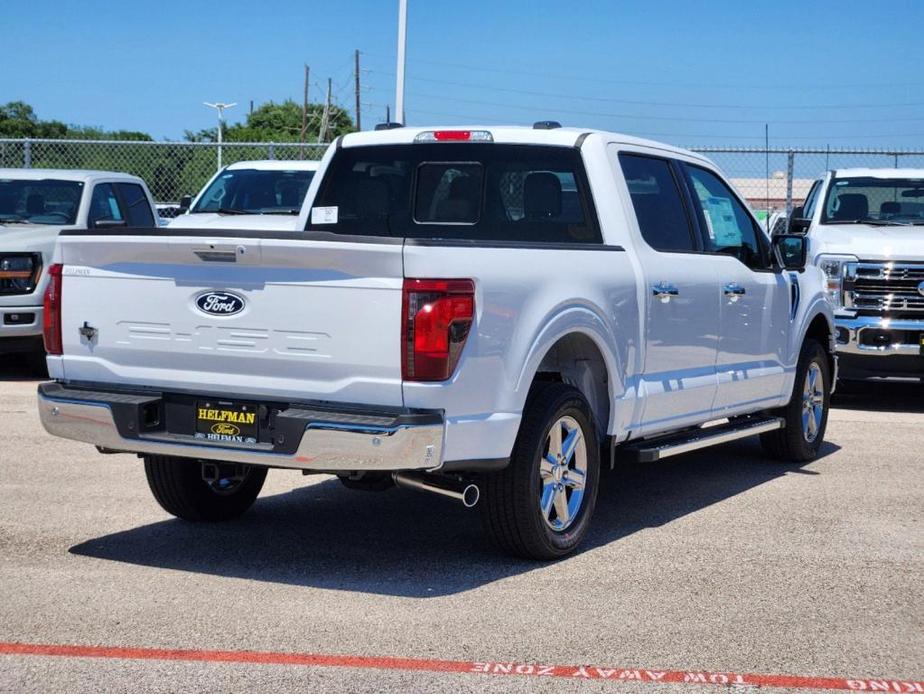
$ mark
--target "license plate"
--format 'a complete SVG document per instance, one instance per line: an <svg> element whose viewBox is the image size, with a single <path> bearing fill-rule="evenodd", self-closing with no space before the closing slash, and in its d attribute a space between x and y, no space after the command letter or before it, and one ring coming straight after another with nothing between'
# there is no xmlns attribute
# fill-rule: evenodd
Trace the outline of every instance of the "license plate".
<svg viewBox="0 0 924 694"><path fill-rule="evenodd" d="M196 415L195 438L218 442L256 443L258 439L259 428L258 415L258 406L253 404L227 402L223 401L198 401L196 408Z"/></svg>

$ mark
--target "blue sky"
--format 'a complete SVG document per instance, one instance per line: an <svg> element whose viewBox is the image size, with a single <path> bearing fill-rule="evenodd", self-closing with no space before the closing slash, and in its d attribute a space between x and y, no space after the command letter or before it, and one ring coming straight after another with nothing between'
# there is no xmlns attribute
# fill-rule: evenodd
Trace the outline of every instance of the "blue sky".
<svg viewBox="0 0 924 694"><path fill-rule="evenodd" d="M550 2L535 0L444 2L409 0L407 111L409 123L530 123L541 118L637 134L683 145L761 145L765 121L770 125L771 144L802 146L924 147L924 59L921 55L924 2L917 0L862 1L624 1ZM25 100L42 116L80 124L147 131L160 140L214 124L215 115L202 101L237 101L228 119L242 119L250 101L301 99L303 62L311 65L311 99L319 102L327 77L333 80L335 101L353 110L353 49L362 51L364 126L383 120L386 103L393 103L397 0L336 0L332 2L175 1L119 3L89 1L77 3L9 0L4 8L4 64L0 74L0 101Z"/></svg>

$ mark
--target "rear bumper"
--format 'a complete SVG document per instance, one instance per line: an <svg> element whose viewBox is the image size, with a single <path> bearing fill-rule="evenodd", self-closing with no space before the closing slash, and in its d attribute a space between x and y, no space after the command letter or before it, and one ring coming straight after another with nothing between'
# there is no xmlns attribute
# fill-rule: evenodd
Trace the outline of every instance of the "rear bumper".
<svg viewBox="0 0 924 694"><path fill-rule="evenodd" d="M921 349L921 336L924 332L924 320L895 320L874 316L861 316L856 318L836 317L837 337L837 351L840 357L841 376L848 379L860 379L880 377L906 377L919 378L924 376L924 356Z"/></svg>
<svg viewBox="0 0 924 694"><path fill-rule="evenodd" d="M336 409L324 404L304 403L282 405L273 418L275 428L269 435L270 440L250 445L205 443L189 435L170 433L164 430L145 432L145 408L163 412L163 394L134 391L110 391L45 383L38 387L39 412L43 427L54 436L90 443L109 450L327 472L406 470L426 470L440 468L443 453L444 425L442 413L437 411L402 411L370 408Z"/></svg>

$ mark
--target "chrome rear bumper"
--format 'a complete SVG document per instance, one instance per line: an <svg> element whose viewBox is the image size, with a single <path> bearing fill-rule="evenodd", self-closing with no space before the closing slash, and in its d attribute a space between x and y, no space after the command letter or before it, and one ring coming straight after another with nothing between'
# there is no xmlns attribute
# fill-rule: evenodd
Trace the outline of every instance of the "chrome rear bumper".
<svg viewBox="0 0 924 694"><path fill-rule="evenodd" d="M330 472L350 471L423 470L438 468L442 461L444 430L441 414L431 413L418 417L420 423L403 421L402 417L394 417L391 423L373 424L361 416L350 422L351 412L327 411L305 419L300 439L292 451L281 452L270 442L252 444L219 444L205 443L193 437L162 432L125 436L119 429L113 407L136 407L152 399L148 396L65 388L55 382L39 385L38 400L41 421L47 432L60 437L90 443L109 450L231 462L253 465Z"/></svg>

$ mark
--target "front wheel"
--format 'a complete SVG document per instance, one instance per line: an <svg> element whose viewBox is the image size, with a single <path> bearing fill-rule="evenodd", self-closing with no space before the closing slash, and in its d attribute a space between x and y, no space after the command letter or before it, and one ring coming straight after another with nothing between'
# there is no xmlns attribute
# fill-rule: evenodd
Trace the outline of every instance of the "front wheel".
<svg viewBox="0 0 924 694"><path fill-rule="evenodd" d="M538 385L528 400L510 464L504 470L486 476L483 487L482 517L487 532L496 544L511 554L536 559L556 559L573 551L586 535L595 504L599 477L599 446L588 402L577 389L558 382Z"/></svg>
<svg viewBox="0 0 924 694"><path fill-rule="evenodd" d="M775 413L785 419L785 428L762 434L761 442L766 452L776 459L792 462L807 462L816 458L824 438L830 404L830 368L827 354L817 341L809 339L803 345L796 371L793 394L789 404Z"/></svg>
<svg viewBox="0 0 924 694"><path fill-rule="evenodd" d="M241 515L252 505L262 488L267 472L267 468L223 463L207 463L209 475L198 460L175 457L149 455L144 458L145 470L149 486L155 498L163 509L176 517L193 522L230 520Z"/></svg>

